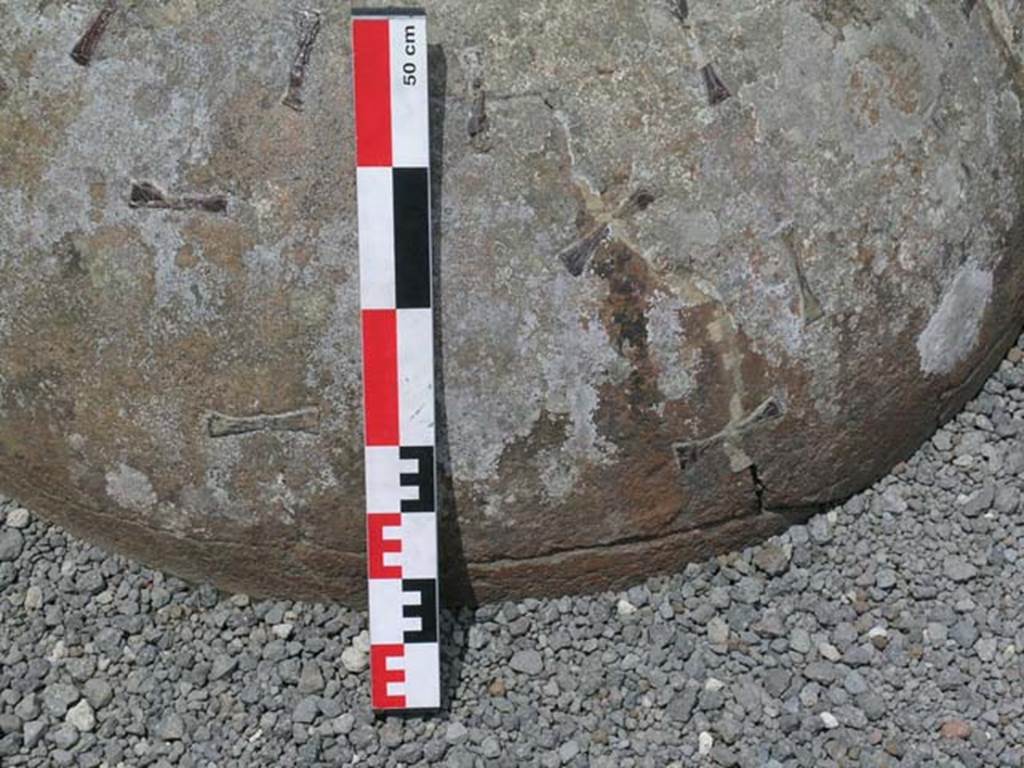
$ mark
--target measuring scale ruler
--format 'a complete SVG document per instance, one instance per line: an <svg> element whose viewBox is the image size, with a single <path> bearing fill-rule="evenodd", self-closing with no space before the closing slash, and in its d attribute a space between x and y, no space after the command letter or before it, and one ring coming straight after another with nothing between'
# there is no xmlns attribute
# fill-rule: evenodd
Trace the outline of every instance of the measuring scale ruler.
<svg viewBox="0 0 1024 768"><path fill-rule="evenodd" d="M430 178L426 16L421 10L353 10L352 28L364 397L368 581L371 658L371 703L375 710L437 709L440 705L440 661L438 627L438 574Z"/></svg>

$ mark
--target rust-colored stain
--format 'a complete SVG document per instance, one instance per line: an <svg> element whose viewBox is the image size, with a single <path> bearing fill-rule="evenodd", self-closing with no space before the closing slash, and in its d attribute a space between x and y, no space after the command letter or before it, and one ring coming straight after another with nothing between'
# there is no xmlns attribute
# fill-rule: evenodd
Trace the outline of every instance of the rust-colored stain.
<svg viewBox="0 0 1024 768"><path fill-rule="evenodd" d="M42 95L34 99L32 112L6 112L0 122L0 157L5 158L0 165L0 186L19 189L27 194L33 194L42 182L43 172L49 163L52 154L60 145L68 128L74 121L83 105L84 96L77 88L64 93Z"/></svg>
<svg viewBox="0 0 1024 768"><path fill-rule="evenodd" d="M619 353L631 362L632 370L626 388L626 397L631 415L652 407L662 399L657 387L657 371L648 347L648 314L652 293L655 289L655 279L645 260L628 246L618 241L613 241L597 254L593 267L595 274L607 281L608 293L599 313L608 336Z"/></svg>
<svg viewBox="0 0 1024 768"><path fill-rule="evenodd" d="M229 271L240 277L244 270L243 256L254 247L255 241L251 233L239 223L231 219L215 218L199 215L193 215L182 229L185 240L185 245L192 253L191 258L197 261L201 253L204 261Z"/></svg>

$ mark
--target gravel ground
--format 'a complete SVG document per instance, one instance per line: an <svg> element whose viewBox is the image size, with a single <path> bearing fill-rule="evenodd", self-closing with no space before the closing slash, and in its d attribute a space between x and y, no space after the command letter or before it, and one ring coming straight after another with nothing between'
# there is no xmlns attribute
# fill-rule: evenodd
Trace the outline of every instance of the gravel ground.
<svg viewBox="0 0 1024 768"><path fill-rule="evenodd" d="M866 492L767 543L619 593L492 605L445 615L448 709L437 717L373 719L369 711L365 615L336 606L250 599L184 583L84 545L8 501L0 511L0 754L2 766L388 766L437 764L455 766L1024 766L1024 525L1019 514L1024 478L1024 336L977 398L914 456Z"/></svg>

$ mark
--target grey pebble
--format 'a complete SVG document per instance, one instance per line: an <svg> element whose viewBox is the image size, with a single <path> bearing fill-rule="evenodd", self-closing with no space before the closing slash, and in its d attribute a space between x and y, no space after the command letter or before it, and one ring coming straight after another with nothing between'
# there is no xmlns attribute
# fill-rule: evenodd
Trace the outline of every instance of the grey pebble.
<svg viewBox="0 0 1024 768"><path fill-rule="evenodd" d="M360 725L351 732L348 737L350 743L358 749L365 749L377 741L377 733L373 726L369 725Z"/></svg>
<svg viewBox="0 0 1024 768"><path fill-rule="evenodd" d="M292 714L292 720L297 723L309 724L315 721L320 713L319 699L315 696L306 696L297 703Z"/></svg>
<svg viewBox="0 0 1024 768"><path fill-rule="evenodd" d="M888 568L883 568L876 573L875 584L879 589L890 590L896 586L898 579L895 570Z"/></svg>
<svg viewBox="0 0 1024 768"><path fill-rule="evenodd" d="M23 727L22 737L24 746L31 750L41 739L45 733L47 725L45 720L41 719L26 722Z"/></svg>
<svg viewBox="0 0 1024 768"><path fill-rule="evenodd" d="M237 658L225 655L219 655L214 658L210 673L210 680L218 680L231 674L237 668L238 664Z"/></svg>
<svg viewBox="0 0 1024 768"><path fill-rule="evenodd" d="M788 689L791 683L792 675L787 669L774 668L765 673L765 690L772 696L776 698L781 698Z"/></svg>
<svg viewBox="0 0 1024 768"><path fill-rule="evenodd" d="M996 491L993 502L993 505L997 512L1007 514L1015 512L1020 506L1021 490L1013 486L1005 485L999 487Z"/></svg>
<svg viewBox="0 0 1024 768"><path fill-rule="evenodd" d="M826 662L813 662L806 666L803 670L804 675L808 678L815 681L826 684L830 684L834 681L836 673L833 664Z"/></svg>
<svg viewBox="0 0 1024 768"><path fill-rule="evenodd" d="M104 707L113 699L113 690L109 683L102 679L94 678L86 681L83 686L82 693L96 711Z"/></svg>
<svg viewBox="0 0 1024 768"><path fill-rule="evenodd" d="M969 581L975 577L977 573L977 569L961 557L951 556L946 558L943 567L945 575L955 582L961 583Z"/></svg>
<svg viewBox="0 0 1024 768"><path fill-rule="evenodd" d="M499 757L502 753L502 748L497 738L493 736L488 736L481 742L480 751L485 758L492 759Z"/></svg>
<svg viewBox="0 0 1024 768"><path fill-rule="evenodd" d="M355 716L350 712L346 712L338 716L334 722L334 729L337 734L347 734L351 732L355 725Z"/></svg>
<svg viewBox="0 0 1024 768"><path fill-rule="evenodd" d="M580 748L578 742L573 739L562 744L558 749L558 755L562 764L568 764L580 754Z"/></svg>
<svg viewBox="0 0 1024 768"><path fill-rule="evenodd" d="M868 692L857 698L857 705L869 720L876 721L882 718L887 713L887 706L885 700L879 695L873 692Z"/></svg>
<svg viewBox="0 0 1024 768"><path fill-rule="evenodd" d="M697 703L697 696L696 689L692 688L687 688L680 692L675 694L671 699L666 708L667 714L674 720L681 723L688 721Z"/></svg>
<svg viewBox="0 0 1024 768"><path fill-rule="evenodd" d="M770 576L776 576L782 574L789 568L790 560L790 553L783 545L772 542L767 542L758 548L753 558L754 564L761 570Z"/></svg>
<svg viewBox="0 0 1024 768"><path fill-rule="evenodd" d="M422 759L429 764L437 762L444 756L448 749L448 745L444 740L435 738L428 741L423 745L422 752Z"/></svg>
<svg viewBox="0 0 1024 768"><path fill-rule="evenodd" d="M407 765L412 765L418 762L424 755L424 750L418 743L406 743L397 747L393 753L395 761Z"/></svg>
<svg viewBox="0 0 1024 768"><path fill-rule="evenodd" d="M323 690L325 685L319 666L313 663L308 663L303 665L301 674L298 681L298 689L300 693L308 694L318 692Z"/></svg>
<svg viewBox="0 0 1024 768"><path fill-rule="evenodd" d="M61 718L65 715L69 707L80 699L80 693L75 686L65 683L56 683L45 688L42 694L43 705L46 711L54 717Z"/></svg>
<svg viewBox="0 0 1024 768"><path fill-rule="evenodd" d="M72 724L64 723L48 734L50 739L59 749L69 749L75 745L79 739L79 732Z"/></svg>
<svg viewBox="0 0 1024 768"><path fill-rule="evenodd" d="M15 560L21 555L24 544L24 538L21 532L17 528L0 527L0 562L6 562Z"/></svg>
<svg viewBox="0 0 1024 768"><path fill-rule="evenodd" d="M448 744L457 745L465 742L468 737L468 730L461 722L453 722L448 724L445 733L445 739Z"/></svg>
<svg viewBox="0 0 1024 768"><path fill-rule="evenodd" d="M0 714L0 734L16 733L21 730L23 722L21 718L16 715L4 713L6 714Z"/></svg>
<svg viewBox="0 0 1024 768"><path fill-rule="evenodd" d="M0 757L12 757L18 754L22 745L22 738L20 734L16 733L10 733L0 738Z"/></svg>
<svg viewBox="0 0 1024 768"><path fill-rule="evenodd" d="M981 638L975 644L975 651L980 660L984 662L990 662L995 658L998 648L998 641L994 638Z"/></svg>
<svg viewBox="0 0 1024 768"><path fill-rule="evenodd" d="M850 694L856 696L867 692L868 688L867 684L863 676L855 670L850 670L844 679L844 687Z"/></svg>
<svg viewBox="0 0 1024 768"><path fill-rule="evenodd" d="M818 515L812 519L808 525L808 530L812 541L818 544L826 544L832 542L832 529L826 515Z"/></svg>
<svg viewBox="0 0 1024 768"><path fill-rule="evenodd" d="M803 654L809 653L812 647L810 635L807 631L798 627L792 630L789 637L789 645L792 650L798 653Z"/></svg>
<svg viewBox="0 0 1024 768"><path fill-rule="evenodd" d="M444 764L450 768L474 768L476 765L476 760L473 754L463 747L456 747L448 751Z"/></svg>
<svg viewBox="0 0 1024 768"><path fill-rule="evenodd" d="M979 634L976 626L972 620L966 618L959 621L950 629L949 636L959 644L961 648L968 649L973 648Z"/></svg>
<svg viewBox="0 0 1024 768"><path fill-rule="evenodd" d="M995 499L996 489L994 482L990 481L986 481L979 490L976 491L966 498L961 508L964 515L971 517L976 517L988 511L992 506Z"/></svg>
<svg viewBox="0 0 1024 768"><path fill-rule="evenodd" d="M185 735L185 724L183 718L177 713L172 711L164 714L157 723L154 729L154 735L158 738L164 741L175 741L183 739Z"/></svg>
<svg viewBox="0 0 1024 768"><path fill-rule="evenodd" d="M530 649L518 651L513 655L509 663L510 667L517 672L532 675L539 675L543 670L543 659L538 651Z"/></svg>

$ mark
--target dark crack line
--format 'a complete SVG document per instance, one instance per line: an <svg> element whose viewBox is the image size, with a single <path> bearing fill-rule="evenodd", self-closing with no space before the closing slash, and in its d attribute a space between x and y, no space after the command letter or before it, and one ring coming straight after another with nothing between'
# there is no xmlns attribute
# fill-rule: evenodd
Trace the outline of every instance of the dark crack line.
<svg viewBox="0 0 1024 768"><path fill-rule="evenodd" d="M751 463L749 468L753 490L757 504L757 508L760 513L766 512L764 500L765 488L758 474L758 469L756 463Z"/></svg>

